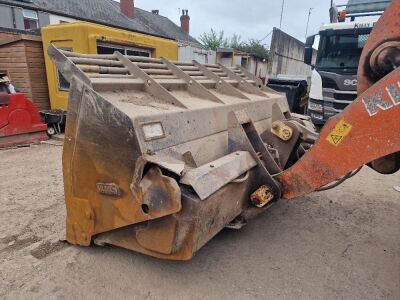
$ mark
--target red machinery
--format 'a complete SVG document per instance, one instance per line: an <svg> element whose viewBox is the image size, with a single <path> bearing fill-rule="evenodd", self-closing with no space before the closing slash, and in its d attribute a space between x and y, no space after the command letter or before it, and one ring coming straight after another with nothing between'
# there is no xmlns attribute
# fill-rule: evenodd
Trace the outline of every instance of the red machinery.
<svg viewBox="0 0 400 300"><path fill-rule="evenodd" d="M47 140L48 138L46 133L47 129L47 125L42 122L40 115L37 109L30 100L26 98L24 94L20 93L14 94L0 93L0 148L32 143L33 142Z"/></svg>

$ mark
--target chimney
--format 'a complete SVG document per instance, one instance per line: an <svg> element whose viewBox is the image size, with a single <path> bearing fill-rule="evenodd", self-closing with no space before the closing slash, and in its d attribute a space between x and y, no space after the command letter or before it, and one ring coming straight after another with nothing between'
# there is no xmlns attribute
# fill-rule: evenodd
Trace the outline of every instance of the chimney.
<svg viewBox="0 0 400 300"><path fill-rule="evenodd" d="M181 23L181 28L188 34L189 34L190 24L190 18L188 14L188 10L182 10L182 16L180 17Z"/></svg>
<svg viewBox="0 0 400 300"><path fill-rule="evenodd" d="M152 13L158 15L159 15L159 10L152 10Z"/></svg>
<svg viewBox="0 0 400 300"><path fill-rule="evenodd" d="M135 17L135 11L134 0L120 0L120 7L121 13L131 19L134 19Z"/></svg>

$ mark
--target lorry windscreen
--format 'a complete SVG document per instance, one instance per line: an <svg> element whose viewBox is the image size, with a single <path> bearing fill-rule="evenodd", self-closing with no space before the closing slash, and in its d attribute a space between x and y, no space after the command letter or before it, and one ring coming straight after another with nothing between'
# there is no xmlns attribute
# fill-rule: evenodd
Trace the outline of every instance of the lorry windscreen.
<svg viewBox="0 0 400 300"><path fill-rule="evenodd" d="M344 34L342 33L326 35L321 35L316 67L320 69L357 69L361 54L369 35L368 33L356 33L352 33Z"/></svg>

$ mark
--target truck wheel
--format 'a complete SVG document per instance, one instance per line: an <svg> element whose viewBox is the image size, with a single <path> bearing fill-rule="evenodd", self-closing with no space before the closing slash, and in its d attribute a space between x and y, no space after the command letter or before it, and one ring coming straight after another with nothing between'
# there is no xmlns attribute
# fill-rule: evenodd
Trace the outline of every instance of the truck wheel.
<svg viewBox="0 0 400 300"><path fill-rule="evenodd" d="M53 136L56 132L57 131L53 128L55 127L50 126L49 128L48 126L47 133L49 137Z"/></svg>

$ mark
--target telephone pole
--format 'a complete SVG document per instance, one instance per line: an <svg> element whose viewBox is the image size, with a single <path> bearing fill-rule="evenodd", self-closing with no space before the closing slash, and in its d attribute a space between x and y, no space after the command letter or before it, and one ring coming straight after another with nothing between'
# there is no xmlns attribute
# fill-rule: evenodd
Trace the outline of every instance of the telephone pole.
<svg viewBox="0 0 400 300"><path fill-rule="evenodd" d="M279 28L280 30L282 26L282 22L284 9L285 0L282 0L282 6L280 20L280 24Z"/></svg>
<svg viewBox="0 0 400 300"><path fill-rule="evenodd" d="M310 18L313 8L309 8L308 18L307 22L306 31L305 37L307 40L307 37L309 25Z"/></svg>

